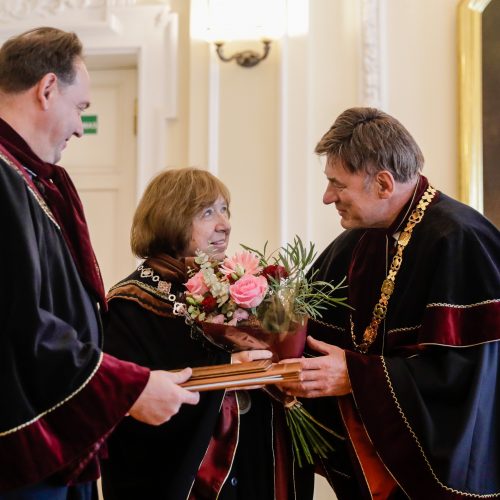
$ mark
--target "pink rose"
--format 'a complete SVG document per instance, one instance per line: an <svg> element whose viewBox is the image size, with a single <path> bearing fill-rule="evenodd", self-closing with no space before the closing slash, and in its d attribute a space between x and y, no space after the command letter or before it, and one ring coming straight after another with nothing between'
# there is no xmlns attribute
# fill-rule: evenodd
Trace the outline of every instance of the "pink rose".
<svg viewBox="0 0 500 500"><path fill-rule="evenodd" d="M200 271L190 278L185 285L190 294L195 295L203 295L208 292L208 288L204 281L202 272Z"/></svg>
<svg viewBox="0 0 500 500"><path fill-rule="evenodd" d="M266 278L262 276L255 276L247 274L245 275L228 288L231 297L237 305L246 308L251 308L256 307L261 303L264 298L268 288L268 286Z"/></svg>

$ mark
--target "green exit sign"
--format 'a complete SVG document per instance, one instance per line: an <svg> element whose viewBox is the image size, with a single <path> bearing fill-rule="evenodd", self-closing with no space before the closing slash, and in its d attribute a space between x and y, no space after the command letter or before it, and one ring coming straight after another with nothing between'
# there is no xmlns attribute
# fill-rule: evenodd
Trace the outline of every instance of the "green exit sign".
<svg viewBox="0 0 500 500"><path fill-rule="evenodd" d="M82 119L83 126L84 132L85 135L90 134L97 134L98 123L98 119L97 115L82 115L81 119Z"/></svg>

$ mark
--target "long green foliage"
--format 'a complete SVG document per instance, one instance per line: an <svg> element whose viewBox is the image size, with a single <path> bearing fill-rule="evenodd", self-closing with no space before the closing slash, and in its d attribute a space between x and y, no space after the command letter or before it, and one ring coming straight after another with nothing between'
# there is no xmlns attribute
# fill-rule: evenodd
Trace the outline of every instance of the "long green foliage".
<svg viewBox="0 0 500 500"><path fill-rule="evenodd" d="M318 271L310 269L316 257L315 245L311 242L306 247L299 236L295 236L292 242L271 253L267 253L268 242L264 246L263 252L244 245L242 247L258 255L260 259L260 265L264 268L271 266L280 266L287 272L282 276L269 278L270 292L267 299L255 310L256 315L262 322L266 329L273 331L284 331L288 330L290 322L297 322L300 318L305 316L316 319L322 317L322 313L329 307L342 305L348 307L347 298L338 296L338 291L345 288L345 278L339 283L334 284L329 282L315 279Z"/></svg>

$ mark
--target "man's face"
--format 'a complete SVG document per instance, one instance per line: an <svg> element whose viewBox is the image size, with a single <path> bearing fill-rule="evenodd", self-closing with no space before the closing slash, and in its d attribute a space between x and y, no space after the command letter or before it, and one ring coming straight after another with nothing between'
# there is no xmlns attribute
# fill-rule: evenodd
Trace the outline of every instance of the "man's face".
<svg viewBox="0 0 500 500"><path fill-rule="evenodd" d="M323 203L328 205L334 203L341 218L341 225L346 229L361 228L386 227L386 215L387 205L386 200L380 198L376 177L371 178L365 173L351 173L345 168L340 160L328 157L324 172L329 183L323 196Z"/></svg>
<svg viewBox="0 0 500 500"><path fill-rule="evenodd" d="M88 73L84 63L79 59L75 62L76 74L75 79L73 83L69 85L58 83L52 94L46 122L46 130L47 138L46 151L42 159L50 163L57 163L61 158L62 151L73 135L79 137L83 136L83 126L81 118L81 113L90 105L90 81Z"/></svg>

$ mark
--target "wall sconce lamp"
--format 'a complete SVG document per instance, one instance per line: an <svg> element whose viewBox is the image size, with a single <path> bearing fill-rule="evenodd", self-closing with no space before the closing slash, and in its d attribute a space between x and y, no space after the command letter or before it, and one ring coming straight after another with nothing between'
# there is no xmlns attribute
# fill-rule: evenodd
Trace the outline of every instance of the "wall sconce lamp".
<svg viewBox="0 0 500 500"><path fill-rule="evenodd" d="M258 64L267 57L270 51L271 45L271 40L267 39L262 39L263 47L263 53L261 54L251 50L247 50L236 53L229 57L226 57L223 52L223 48L224 42L214 42L216 47L216 52L221 61L225 62L229 62L235 60L238 65L248 68L256 66Z"/></svg>

